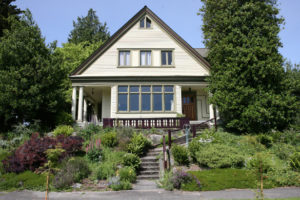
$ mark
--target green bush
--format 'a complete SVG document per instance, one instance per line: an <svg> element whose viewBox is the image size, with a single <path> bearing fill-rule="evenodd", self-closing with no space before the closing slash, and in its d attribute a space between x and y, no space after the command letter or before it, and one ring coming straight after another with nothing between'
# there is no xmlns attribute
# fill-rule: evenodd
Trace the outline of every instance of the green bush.
<svg viewBox="0 0 300 200"><path fill-rule="evenodd" d="M240 154L238 150L232 147L226 145L220 144L212 144L208 145L200 151L196 153L196 156L198 164L212 168L218 168L237 167L243 167L244 163L244 157Z"/></svg>
<svg viewBox="0 0 300 200"><path fill-rule="evenodd" d="M90 170L85 160L81 158L70 158L69 160L65 160L62 164L62 168L61 169L55 176L53 180L53 186L56 188L67 188L69 187L73 184L78 182L84 178L88 177L89 173L90 175Z"/></svg>
<svg viewBox="0 0 300 200"><path fill-rule="evenodd" d="M71 136L74 131L74 130L71 126L65 125L61 125L57 126L53 132L54 136L62 135L67 136L65 137Z"/></svg>
<svg viewBox="0 0 300 200"><path fill-rule="evenodd" d="M101 162L97 168L96 172L96 176L98 180L104 180L109 178L115 176L115 172L117 168L115 164L116 163L110 162L106 162L108 161L102 163Z"/></svg>
<svg viewBox="0 0 300 200"><path fill-rule="evenodd" d="M72 126L74 123L74 121L71 114L63 111L61 112L59 112L56 116L55 121L56 125L68 125Z"/></svg>
<svg viewBox="0 0 300 200"><path fill-rule="evenodd" d="M116 146L118 142L117 140L117 136L116 132L113 131L111 132L106 133L101 136L101 143L104 145L102 146L110 147L114 147Z"/></svg>
<svg viewBox="0 0 300 200"><path fill-rule="evenodd" d="M263 134L261 134L257 136L257 138L258 142L264 145L266 146L264 147L270 148L272 146L273 142L273 138L271 136Z"/></svg>
<svg viewBox="0 0 300 200"><path fill-rule="evenodd" d="M97 162L101 161L102 157L102 149L94 148L93 148L89 150L88 151L86 154L87 158L91 161L93 162Z"/></svg>
<svg viewBox="0 0 300 200"><path fill-rule="evenodd" d="M118 173L121 181L128 181L132 183L136 181L136 173L134 168L130 167L124 167L120 169L119 169Z"/></svg>
<svg viewBox="0 0 300 200"><path fill-rule="evenodd" d="M145 137L140 133L138 134L134 133L132 138L127 148L128 152L135 154L139 156L140 156L147 152L148 150L151 146L151 142Z"/></svg>
<svg viewBox="0 0 300 200"><path fill-rule="evenodd" d="M136 171L137 170L140 168L141 160L137 155L130 153L126 153L123 157L123 158L122 162L123 166L133 167Z"/></svg>
<svg viewBox="0 0 300 200"><path fill-rule="evenodd" d="M201 149L204 145L203 144L199 142L199 138L198 137L193 139L192 140L189 144L188 149L191 157L194 163L195 161L196 163L196 153L201 150Z"/></svg>
<svg viewBox="0 0 300 200"><path fill-rule="evenodd" d="M111 189L115 191L124 190L128 190L132 189L132 186L130 182L128 181L121 181L119 177L113 177L109 179L109 184L108 184Z"/></svg>
<svg viewBox="0 0 300 200"><path fill-rule="evenodd" d="M165 137L165 143L167 146L169 142L169 138L167 134ZM161 138L160 141L161 144L163 144L163 138ZM172 141L176 138L172 136L171 136Z"/></svg>
<svg viewBox="0 0 300 200"><path fill-rule="evenodd" d="M188 151L186 147L174 144L171 149L171 152L176 163L180 165L187 165L188 167L189 163L189 158Z"/></svg>
<svg viewBox="0 0 300 200"><path fill-rule="evenodd" d="M284 160L289 160L289 159L294 152L296 151L295 147L290 144L280 143L275 143L275 145L274 143L270 149L272 153L273 153L281 159Z"/></svg>
<svg viewBox="0 0 300 200"><path fill-rule="evenodd" d="M101 127L94 124L88 124L88 125L78 131L78 135L85 139L86 141L91 139L92 136L101 132L102 130L102 128ZM102 131L105 132L105 130Z"/></svg>
<svg viewBox="0 0 300 200"><path fill-rule="evenodd" d="M33 190L45 190L46 176L36 174L30 171L26 171L19 174L12 173L8 173L1 176L0 177L0 190L13 190L17 189L24 190L22 189Z"/></svg>
<svg viewBox="0 0 300 200"><path fill-rule="evenodd" d="M172 171L165 171L163 175L160 179L157 184L158 184L158 187L163 188L166 190L172 191L174 189L173 182L173 175Z"/></svg>
<svg viewBox="0 0 300 200"><path fill-rule="evenodd" d="M290 161L290 165L292 168L293 169L297 171L300 171L300 152L296 152L291 156Z"/></svg>

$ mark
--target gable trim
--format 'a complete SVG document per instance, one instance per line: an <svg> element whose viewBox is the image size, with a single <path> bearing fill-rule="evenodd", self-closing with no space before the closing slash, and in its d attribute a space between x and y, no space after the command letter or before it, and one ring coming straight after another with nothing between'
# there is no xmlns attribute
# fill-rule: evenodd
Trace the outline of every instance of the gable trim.
<svg viewBox="0 0 300 200"><path fill-rule="evenodd" d="M142 9L127 22L116 32L101 46L93 53L82 63L74 70L71 72L70 76L78 75L85 71L89 66L92 63L99 57L108 49L123 35L143 16L147 15L158 24L170 35L180 44L192 55L199 61L204 64L204 66L210 69L210 64L193 48L183 39L173 30L165 23L154 13L146 6Z"/></svg>

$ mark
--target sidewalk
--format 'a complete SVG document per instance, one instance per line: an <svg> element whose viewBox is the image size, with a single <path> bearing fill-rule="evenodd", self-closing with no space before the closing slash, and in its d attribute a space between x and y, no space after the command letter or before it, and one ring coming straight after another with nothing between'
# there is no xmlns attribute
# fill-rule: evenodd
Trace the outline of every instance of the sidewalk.
<svg viewBox="0 0 300 200"><path fill-rule="evenodd" d="M201 200L224 199L255 199L255 195L254 191L246 189L234 189L219 191L190 192L173 191L173 192L161 190L147 190L108 192L51 192L49 196L49 200L83 200L81 199L90 200L132 200L184 200ZM8 193L0 192L0 200L41 200L45 199L45 192L27 191L22 191L20 192L10 192ZM264 193L266 198L278 198L299 197L300 200L300 187L290 187L288 188L284 188L266 189Z"/></svg>

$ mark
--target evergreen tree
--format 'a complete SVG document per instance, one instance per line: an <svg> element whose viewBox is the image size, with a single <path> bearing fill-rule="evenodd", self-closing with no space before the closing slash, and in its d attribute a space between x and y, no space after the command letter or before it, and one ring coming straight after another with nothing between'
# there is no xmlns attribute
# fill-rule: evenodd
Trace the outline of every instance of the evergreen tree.
<svg viewBox="0 0 300 200"><path fill-rule="evenodd" d="M61 107L65 106L61 104L63 98L62 93L62 81L66 73L59 66L62 60L60 56L53 54L49 48L45 45L44 39L41 35L40 30L33 20L30 11L27 10L20 20L12 19L11 31L5 30L0 45L0 125L1 129L8 129L14 124L21 122L30 122L34 119L40 119L45 125L50 126L54 123L56 114Z"/></svg>
<svg viewBox="0 0 300 200"><path fill-rule="evenodd" d="M226 128L241 132L261 132L273 129L285 129L292 121L296 111L295 99L291 94L291 90L289 90L283 67L283 59L277 49L282 46L278 36L283 19L277 16L279 12L277 7L276 0L225 0L221 1L217 0L202 0L203 6L200 10L204 24L202 28L206 47L210 49L208 57L212 67L209 88L212 94L211 102L217 106Z"/></svg>
<svg viewBox="0 0 300 200"><path fill-rule="evenodd" d="M90 9L86 17L79 17L77 18L77 22L73 21L73 25L74 29L71 32L68 39L68 42L71 43L77 44L82 42L86 42L92 43L102 41L106 41L110 36L106 26L106 23L102 24L99 20L98 15L97 17L96 13L97 12L92 9Z"/></svg>
<svg viewBox="0 0 300 200"><path fill-rule="evenodd" d="M10 29L11 24L10 23L8 18L11 16L16 16L23 12L22 11L14 5L12 5L10 4L16 0L0 0L0 37L4 36L3 35L3 30L8 29Z"/></svg>

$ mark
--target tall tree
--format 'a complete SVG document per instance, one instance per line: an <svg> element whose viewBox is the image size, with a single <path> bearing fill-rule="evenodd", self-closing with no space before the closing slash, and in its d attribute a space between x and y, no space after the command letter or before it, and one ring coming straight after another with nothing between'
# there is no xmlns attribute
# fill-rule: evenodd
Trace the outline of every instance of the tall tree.
<svg viewBox="0 0 300 200"><path fill-rule="evenodd" d="M71 32L68 39L68 42L78 44L78 43L88 41L86 42L92 43L102 41L106 41L110 36L106 26L106 23L102 24L99 20L98 15L97 17L96 13L97 12L92 9L90 9L86 17L79 17L77 18L77 22L73 21L73 25L74 29Z"/></svg>
<svg viewBox="0 0 300 200"><path fill-rule="evenodd" d="M4 36L3 35L3 30L8 29L10 29L11 24L10 23L8 18L11 16L16 16L23 12L22 11L14 5L12 5L10 4L16 0L0 0L0 37Z"/></svg>
<svg viewBox="0 0 300 200"><path fill-rule="evenodd" d="M40 119L45 124L50 125L54 123L55 116L60 107L64 106L59 102L63 102L62 89L62 81L66 72L58 66L61 61L61 57L50 53L52 52L45 44L44 39L41 35L40 30L33 20L30 12L28 9L20 20L12 19L11 31L5 30L0 45L0 125L1 129L8 128L13 124L26 121L29 122L35 119Z"/></svg>
<svg viewBox="0 0 300 200"><path fill-rule="evenodd" d="M225 124L226 128L241 132L258 132L267 131L273 129L282 129L288 126L291 122L295 113L295 99L291 94L288 88L283 67L283 59L277 49L282 46L278 36L283 19L278 16L277 0L225 0L221 1L217 0L201 0L203 5L200 10L203 20L204 44L210 49L208 58L212 66L209 88L212 94L211 102L218 107L221 116Z"/></svg>

